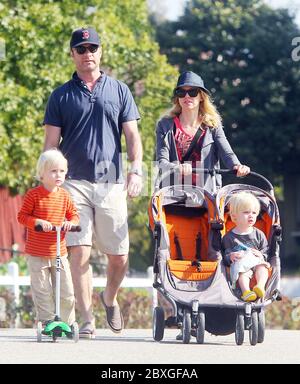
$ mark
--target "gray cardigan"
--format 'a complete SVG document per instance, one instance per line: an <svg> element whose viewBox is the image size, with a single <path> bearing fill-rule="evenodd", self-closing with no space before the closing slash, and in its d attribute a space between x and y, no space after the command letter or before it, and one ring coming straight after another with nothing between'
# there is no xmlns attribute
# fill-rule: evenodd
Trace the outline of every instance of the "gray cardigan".
<svg viewBox="0 0 300 384"><path fill-rule="evenodd" d="M215 169L219 169L220 167L219 160L221 159L226 167L231 170L235 165L239 165L240 163L237 157L234 153L225 135L223 128L221 126L214 129L208 127L204 137L201 155L201 164L200 168ZM163 173L168 171L177 166L179 162L173 131L174 123L173 118L165 117L158 122L156 129L156 160L160 169ZM207 191L212 192L213 190L213 184L210 175L206 174L205 173L203 181L204 185L203 186ZM216 180L217 188L222 186L222 182L221 175L217 175Z"/></svg>

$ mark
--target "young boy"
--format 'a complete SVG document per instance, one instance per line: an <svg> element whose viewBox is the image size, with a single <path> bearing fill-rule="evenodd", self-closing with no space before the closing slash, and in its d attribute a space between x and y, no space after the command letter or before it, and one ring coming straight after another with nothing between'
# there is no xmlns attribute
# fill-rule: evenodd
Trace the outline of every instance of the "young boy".
<svg viewBox="0 0 300 384"><path fill-rule="evenodd" d="M237 225L225 235L222 240L222 244L224 251L224 261L226 265L230 265L230 274L233 287L234 289L237 280L242 292L242 300L249 302L254 301L258 298L263 298L265 294L265 285L267 281L269 264L267 261L268 243L266 237L262 231L254 227L258 215L260 210L260 204L258 200L252 193L244 192L233 194L229 202L231 219ZM257 283L253 290L250 290L250 280L254 273Z"/></svg>
<svg viewBox="0 0 300 384"><path fill-rule="evenodd" d="M67 170L67 161L59 150L55 149L50 149L41 154L37 164L37 179L42 183L38 187L30 189L26 194L24 198L23 204L18 214L18 221L27 228L26 244L25 249L29 271L31 278L31 285L32 293L37 315L37 321L41 321L44 325L49 321L53 321L55 316L55 306L53 294L55 283L56 232L51 230L53 226L62 226L61 243L61 320L71 325L75 322L75 301L72 280L69 265L67 258L67 252L65 240L65 231L70 230L73 225L77 225L79 221L79 217L76 209L68 193L61 186L64 182ZM41 225L44 231L40 232L35 231L35 225Z"/></svg>

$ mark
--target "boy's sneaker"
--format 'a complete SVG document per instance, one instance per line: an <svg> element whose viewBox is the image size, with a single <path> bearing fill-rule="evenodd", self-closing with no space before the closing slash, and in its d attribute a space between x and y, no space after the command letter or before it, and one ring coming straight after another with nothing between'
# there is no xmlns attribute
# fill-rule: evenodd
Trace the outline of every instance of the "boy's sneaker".
<svg viewBox="0 0 300 384"><path fill-rule="evenodd" d="M43 328L41 333L44 335L48 335L48 333L45 329L49 324L53 322L53 320L49 320L45 321L42 321L42 328Z"/></svg>
<svg viewBox="0 0 300 384"><path fill-rule="evenodd" d="M79 332L79 337L81 338L90 339L94 339L96 335L95 333L95 329L94 325L90 322L86 322L80 327Z"/></svg>
<svg viewBox="0 0 300 384"><path fill-rule="evenodd" d="M44 329L48 324L49 324L54 321L52 320L45 320L47 321L42 321L42 325Z"/></svg>
<svg viewBox="0 0 300 384"><path fill-rule="evenodd" d="M265 290L261 287L257 285L253 287L253 291L254 291L258 298L263 298L265 294Z"/></svg>
<svg viewBox="0 0 300 384"><path fill-rule="evenodd" d="M247 291L244 291L241 297L242 300L247 302L251 302L256 300L257 298L257 294L254 292L249 290L245 290Z"/></svg>

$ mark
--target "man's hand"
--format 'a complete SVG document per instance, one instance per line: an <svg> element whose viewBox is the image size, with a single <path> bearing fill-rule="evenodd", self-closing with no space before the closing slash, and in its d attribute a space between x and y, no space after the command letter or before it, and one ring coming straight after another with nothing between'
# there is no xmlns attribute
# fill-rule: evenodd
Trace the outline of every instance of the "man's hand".
<svg viewBox="0 0 300 384"><path fill-rule="evenodd" d="M134 173L128 173L127 178L127 183L126 188L127 186L127 192L129 197L132 198L136 197L141 193L142 189L143 182L142 177Z"/></svg>

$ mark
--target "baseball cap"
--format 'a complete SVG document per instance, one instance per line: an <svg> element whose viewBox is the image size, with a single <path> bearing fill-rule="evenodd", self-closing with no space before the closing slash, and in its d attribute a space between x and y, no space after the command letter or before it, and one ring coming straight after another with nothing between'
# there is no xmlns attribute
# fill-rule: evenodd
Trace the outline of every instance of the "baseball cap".
<svg viewBox="0 0 300 384"><path fill-rule="evenodd" d="M95 29L89 27L87 28L81 28L74 31L73 31L70 42L70 47L72 48L88 43L96 45L101 45L101 41L99 36Z"/></svg>

